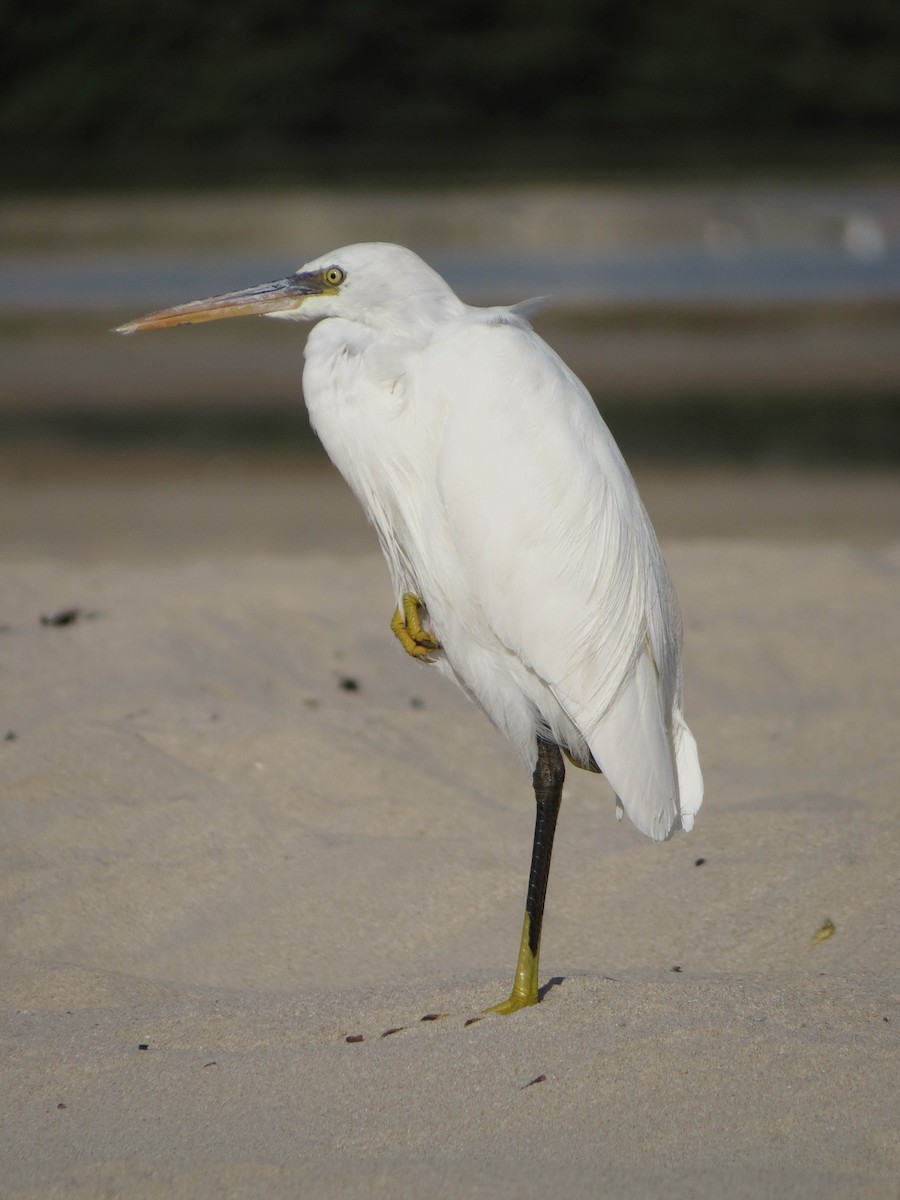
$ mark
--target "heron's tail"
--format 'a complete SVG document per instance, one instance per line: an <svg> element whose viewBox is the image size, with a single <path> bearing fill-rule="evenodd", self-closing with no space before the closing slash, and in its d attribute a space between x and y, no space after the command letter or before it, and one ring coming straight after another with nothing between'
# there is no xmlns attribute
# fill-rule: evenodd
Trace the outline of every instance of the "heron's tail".
<svg viewBox="0 0 900 1200"><path fill-rule="evenodd" d="M703 786L695 741L677 708L673 711L670 734L664 715L657 670L648 645L636 662L631 676L609 710L590 732L587 740L596 762L616 793L623 808L639 830L657 841L665 840L678 826L689 830L702 800Z"/></svg>
<svg viewBox="0 0 900 1200"><path fill-rule="evenodd" d="M689 832L693 826L694 818L702 803L704 790L703 778L700 766L697 744L680 711L676 709L674 714L673 729L673 740L678 779L680 820L682 828Z"/></svg>

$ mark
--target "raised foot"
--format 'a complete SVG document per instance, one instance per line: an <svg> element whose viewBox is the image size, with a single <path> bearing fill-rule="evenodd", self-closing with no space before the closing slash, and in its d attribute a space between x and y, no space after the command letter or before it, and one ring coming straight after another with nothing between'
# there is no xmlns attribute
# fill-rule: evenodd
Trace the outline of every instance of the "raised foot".
<svg viewBox="0 0 900 1200"><path fill-rule="evenodd" d="M433 634L422 627L419 611L423 606L421 600L415 594L405 593L402 599L402 613L400 608L396 609L391 621L391 629L409 655L426 662L432 662L431 653L440 649L440 644Z"/></svg>

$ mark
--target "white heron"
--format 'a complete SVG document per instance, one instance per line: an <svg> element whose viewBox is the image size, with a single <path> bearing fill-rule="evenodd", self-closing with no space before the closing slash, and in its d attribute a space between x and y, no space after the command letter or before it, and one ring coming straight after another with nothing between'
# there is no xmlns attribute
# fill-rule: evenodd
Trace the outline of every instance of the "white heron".
<svg viewBox="0 0 900 1200"><path fill-rule="evenodd" d="M390 626L408 653L454 680L509 739L532 774L537 811L524 923L512 994L492 1011L508 1013L537 1002L540 937L552 846L565 772L562 751L578 767L602 772L634 825L656 841L691 826L704 794L697 748L682 713L681 623L672 586L657 540L631 474L586 388L515 308L476 308L463 303L444 280L414 253L398 245L354 244L315 259L284 279L162 310L120 327L122 333L250 314L319 322L308 338L302 384L312 425L378 532L398 604Z"/></svg>

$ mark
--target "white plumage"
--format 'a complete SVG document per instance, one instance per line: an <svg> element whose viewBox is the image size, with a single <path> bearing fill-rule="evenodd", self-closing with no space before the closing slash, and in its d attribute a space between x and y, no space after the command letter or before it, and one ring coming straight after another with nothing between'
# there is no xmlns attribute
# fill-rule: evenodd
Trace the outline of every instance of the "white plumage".
<svg viewBox="0 0 900 1200"><path fill-rule="evenodd" d="M409 591L421 597L442 650L436 653L437 668L460 684L509 738L526 764L534 768L537 733L547 732L581 765L592 755L638 829L656 839L666 838L678 821L689 830L703 795L695 743L682 717L679 614L665 564L632 477L595 405L579 380L516 311L466 307L443 280L407 249L384 245L357 245L338 250L300 269L303 274L337 263L347 274L338 300L312 298L286 317L336 314L313 329L307 342L304 391L313 427L377 528L398 600Z"/></svg>
<svg viewBox="0 0 900 1200"><path fill-rule="evenodd" d="M168 309L122 327L122 332L252 313L319 322L308 338L303 384L312 425L377 529L401 611L409 600L438 644L418 641L405 624L395 631L410 653L429 659L479 704L533 770L538 812L525 922L513 994L497 1010L506 1013L537 1001L540 932L551 849L564 772L559 746L580 766L601 769L637 829L657 840L692 824L704 793L696 746L682 713L681 625L674 593L655 535L623 458L584 386L514 308L479 309L465 305L423 260L400 246L361 243L336 250L273 283Z"/></svg>

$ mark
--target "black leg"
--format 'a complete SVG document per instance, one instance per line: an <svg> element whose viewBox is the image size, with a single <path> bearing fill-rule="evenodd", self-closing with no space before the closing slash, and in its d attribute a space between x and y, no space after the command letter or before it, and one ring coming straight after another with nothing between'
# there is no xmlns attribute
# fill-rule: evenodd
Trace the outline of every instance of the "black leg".
<svg viewBox="0 0 900 1200"><path fill-rule="evenodd" d="M538 758L533 777L536 808L534 839L523 928L515 979L510 998L487 1011L509 1013L538 1002L538 975L541 932L554 835L561 801L565 770L562 754L557 744L538 740Z"/></svg>

